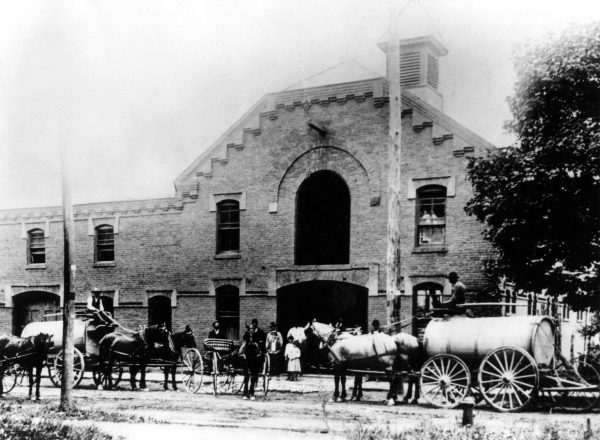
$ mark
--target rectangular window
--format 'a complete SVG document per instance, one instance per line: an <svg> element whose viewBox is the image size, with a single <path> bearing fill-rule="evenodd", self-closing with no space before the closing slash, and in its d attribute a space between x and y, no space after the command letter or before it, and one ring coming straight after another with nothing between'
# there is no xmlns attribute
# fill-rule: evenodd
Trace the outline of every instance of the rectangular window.
<svg viewBox="0 0 600 440"><path fill-rule="evenodd" d="M443 245L445 242L445 235L446 219L445 215L446 201L446 196L442 197L422 197L418 199L417 222L417 245Z"/></svg>
<svg viewBox="0 0 600 440"><path fill-rule="evenodd" d="M28 264L45 264L45 243L44 230L36 229L28 232Z"/></svg>
<svg viewBox="0 0 600 440"><path fill-rule="evenodd" d="M239 205L237 201L228 200L219 203L217 206L217 253L225 252L239 251L240 221L240 216Z"/></svg>
<svg viewBox="0 0 600 440"><path fill-rule="evenodd" d="M113 227L104 225L96 228L96 262L110 262L114 261L114 236Z"/></svg>

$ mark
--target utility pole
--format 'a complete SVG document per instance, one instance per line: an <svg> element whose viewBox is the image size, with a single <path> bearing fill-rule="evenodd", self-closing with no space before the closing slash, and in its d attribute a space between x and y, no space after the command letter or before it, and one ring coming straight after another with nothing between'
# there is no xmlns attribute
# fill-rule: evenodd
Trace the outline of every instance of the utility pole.
<svg viewBox="0 0 600 440"><path fill-rule="evenodd" d="M389 96L389 137L388 160L389 165L388 176L388 206L386 284L387 305L388 325L398 318L394 316L395 312L396 299L399 298L401 278L400 274L401 266L400 234L401 202L400 186L401 182L401 97L400 74L400 38L398 26L400 11L398 7L399 0L389 0L389 27L388 31L389 39L387 45L387 76Z"/></svg>
<svg viewBox="0 0 600 440"><path fill-rule="evenodd" d="M61 411L68 411L74 409L72 394L73 385L74 341L73 333L74 323L74 308L75 296L72 286L75 278L74 249L73 245L74 229L74 221L71 197L71 182L66 141L66 137L61 127L60 145L62 184L63 214L64 248L64 264L63 273L64 277L63 300L63 330L62 345L63 357L60 408Z"/></svg>

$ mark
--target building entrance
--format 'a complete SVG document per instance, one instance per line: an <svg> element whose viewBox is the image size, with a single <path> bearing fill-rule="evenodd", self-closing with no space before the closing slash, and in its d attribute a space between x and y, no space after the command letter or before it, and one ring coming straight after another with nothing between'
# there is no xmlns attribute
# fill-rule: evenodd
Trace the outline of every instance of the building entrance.
<svg viewBox="0 0 600 440"><path fill-rule="evenodd" d="M26 292L13 297L13 334L19 336L26 325L32 322L62 320L60 304L60 299L57 295L46 292Z"/></svg>
<svg viewBox="0 0 600 440"><path fill-rule="evenodd" d="M345 327L362 326L366 331L368 316L368 288L349 283L333 281L311 281L298 283L280 288L277 292L277 317L279 330L285 335L292 326L304 326L315 317L319 322L334 323L338 317L342 317Z"/></svg>

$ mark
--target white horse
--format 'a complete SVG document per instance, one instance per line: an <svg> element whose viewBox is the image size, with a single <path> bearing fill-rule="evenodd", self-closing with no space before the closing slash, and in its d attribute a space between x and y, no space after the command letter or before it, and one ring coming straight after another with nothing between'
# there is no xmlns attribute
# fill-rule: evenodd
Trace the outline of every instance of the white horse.
<svg viewBox="0 0 600 440"><path fill-rule="evenodd" d="M423 350L422 345L416 337L405 333L399 333L391 336L383 333L365 334L356 336L346 333L338 333L333 326L315 321L310 324L308 328L323 344L328 351L329 361L333 363L335 386L333 400L346 401L346 373L348 369L378 371L385 371L391 384L386 399L388 405L395 405L397 398L397 389L400 377L398 373L412 371L420 368L423 358ZM341 394L339 387L341 380Z"/></svg>

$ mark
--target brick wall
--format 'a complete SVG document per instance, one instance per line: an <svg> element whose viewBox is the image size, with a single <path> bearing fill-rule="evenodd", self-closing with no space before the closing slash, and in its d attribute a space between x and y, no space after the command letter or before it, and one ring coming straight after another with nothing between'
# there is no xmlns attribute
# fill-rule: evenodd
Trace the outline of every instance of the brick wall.
<svg viewBox="0 0 600 440"><path fill-rule="evenodd" d="M245 281L247 295L240 295L240 327L256 316L264 329L276 316L276 296L265 296L274 281L274 269L294 267L295 195L302 181L313 172L324 169L338 173L347 183L351 196L350 266L379 265L378 292L385 292L386 225L387 219L387 130L388 106L371 97L363 99L311 106L308 110L298 107L278 107L275 112L260 117L260 130L242 132L241 144L227 149L227 160L212 161L210 174L200 176L197 197L167 203L179 203L177 209L162 206L142 211L117 203L112 207L76 206L75 247L77 271L74 287L79 302L84 301L90 289L118 290L120 303L146 304L148 290L178 291L177 305L172 312L174 332L189 324L204 338L216 316L214 296L209 295L211 280L232 278ZM463 208L471 193L465 174L466 157L453 152L469 143L456 134L441 142L432 142L442 128L421 123L425 116L414 109L403 116L402 197L402 273L404 277L437 277L451 270L458 271L469 290L482 288L486 282L481 273L482 262L490 253L481 236L481 225L464 214ZM0 286L30 285L33 290L43 290L44 285L61 284L62 258L62 229L57 217L50 218L45 208L28 215L26 210L0 213ZM415 253L415 202L407 197L409 179L453 176L457 194L447 200L446 250L442 252ZM245 193L246 205L240 216L240 254L235 259L215 258L216 213L209 209L212 195ZM118 216L118 232L115 239L115 265L107 268L94 265L94 237L89 234L89 217L113 220ZM50 219L46 242L46 269L28 269L26 263L26 240L21 237L22 221L27 228ZM132 328L147 323L147 308L135 306L116 307L117 320ZM386 323L386 297L381 295L369 297L369 324L374 318ZM308 127L309 118L327 127L330 134L325 140ZM10 309L0 309L0 331L10 331ZM409 300L403 300L402 316L411 313ZM271 203L277 203L277 212L268 212Z"/></svg>

